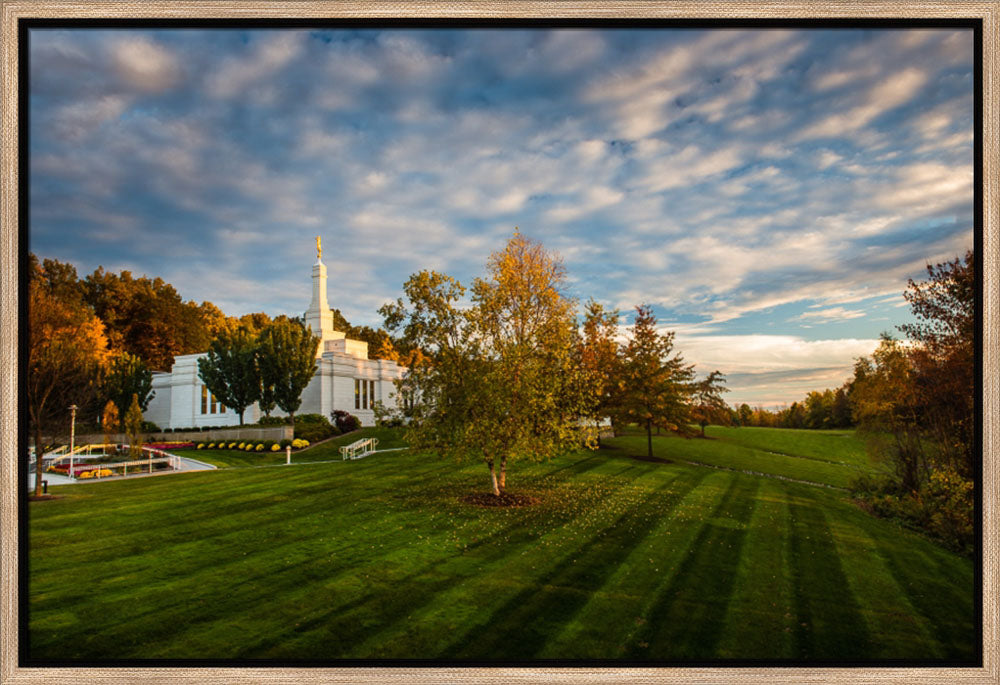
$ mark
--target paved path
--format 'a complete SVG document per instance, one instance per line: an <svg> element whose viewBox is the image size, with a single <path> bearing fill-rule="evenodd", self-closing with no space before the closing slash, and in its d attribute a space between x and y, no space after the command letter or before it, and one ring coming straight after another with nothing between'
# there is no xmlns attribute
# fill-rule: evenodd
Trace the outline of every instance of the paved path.
<svg viewBox="0 0 1000 685"><path fill-rule="evenodd" d="M167 452L171 456L177 456L180 468L176 470L166 471L157 471L152 474L144 473L137 473L126 476L116 476L108 478L92 479L79 479L75 480L64 475L51 472L43 473L42 479L48 482L48 488L62 485L73 484L85 484L101 482L109 480L118 480L145 477L152 475L167 475L185 472L207 470L215 470L216 466L194 459L177 455L171 455ZM28 491L33 493L35 485L35 473L28 473Z"/></svg>

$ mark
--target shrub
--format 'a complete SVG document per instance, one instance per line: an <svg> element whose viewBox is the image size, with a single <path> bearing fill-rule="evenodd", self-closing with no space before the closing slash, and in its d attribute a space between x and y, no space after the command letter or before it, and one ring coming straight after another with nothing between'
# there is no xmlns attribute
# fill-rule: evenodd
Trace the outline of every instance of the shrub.
<svg viewBox="0 0 1000 685"><path fill-rule="evenodd" d="M330 415L334 423L341 433L347 433L356 430L360 428L360 420L355 416L343 410L336 410Z"/></svg>
<svg viewBox="0 0 1000 685"><path fill-rule="evenodd" d="M92 478L95 472L91 471L85 471L80 473L79 473L77 477L81 479L85 479Z"/></svg>
<svg viewBox="0 0 1000 685"><path fill-rule="evenodd" d="M290 422L288 417L283 417L271 416L273 417L264 416L259 419L257 423L263 426L273 426L286 425Z"/></svg>
<svg viewBox="0 0 1000 685"><path fill-rule="evenodd" d="M145 433L160 432L160 428L155 423L148 421L143 420L141 423L141 431Z"/></svg>
<svg viewBox="0 0 1000 685"><path fill-rule="evenodd" d="M271 445L270 450L272 452L277 452L281 450L282 449L280 445L277 443L275 443Z"/></svg>
<svg viewBox="0 0 1000 685"><path fill-rule="evenodd" d="M251 452L255 449L252 443L246 443L244 447L243 446L244 451Z"/></svg>
<svg viewBox="0 0 1000 685"><path fill-rule="evenodd" d="M228 446L228 449L233 449L237 447L237 443L235 442L230 442Z"/></svg>
<svg viewBox="0 0 1000 685"><path fill-rule="evenodd" d="M256 445L255 451L260 452L264 450L264 445L261 443L260 443Z"/></svg>
<svg viewBox="0 0 1000 685"><path fill-rule="evenodd" d="M200 450L205 448L205 444L203 443L198 443L196 447L196 449Z"/></svg>
<svg viewBox="0 0 1000 685"><path fill-rule="evenodd" d="M283 449L291 445L292 444L292 440L286 439L282 439L279 443L280 448Z"/></svg>
<svg viewBox="0 0 1000 685"><path fill-rule="evenodd" d="M245 442L240 442L238 445L238 449L244 449L246 444Z"/></svg>
<svg viewBox="0 0 1000 685"><path fill-rule="evenodd" d="M336 434L336 428L323 416L319 414L303 414L295 417L294 432L293 437L313 442L325 439Z"/></svg>
<svg viewBox="0 0 1000 685"><path fill-rule="evenodd" d="M301 449L309 446L310 442L305 439L297 438L291 441L291 446L295 449Z"/></svg>

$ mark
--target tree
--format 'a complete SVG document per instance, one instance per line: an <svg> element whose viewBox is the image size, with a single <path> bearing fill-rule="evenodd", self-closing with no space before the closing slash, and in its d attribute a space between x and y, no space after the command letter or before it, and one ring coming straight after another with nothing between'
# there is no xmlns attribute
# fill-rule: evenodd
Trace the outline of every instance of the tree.
<svg viewBox="0 0 1000 685"><path fill-rule="evenodd" d="M111 400L108 400L103 411L101 424L104 434L104 438L105 444L112 444L112 436L118 432L120 424L120 414L115 402Z"/></svg>
<svg viewBox="0 0 1000 685"><path fill-rule="evenodd" d="M883 336L879 345L870 357L859 358L855 365L851 396L853 416L860 430L869 436L869 442L876 454L890 461L901 488L907 492L916 492L927 475L927 463L917 409L917 390L914 380L914 368L903 346L889 336Z"/></svg>
<svg viewBox="0 0 1000 685"><path fill-rule="evenodd" d="M586 383L590 384L594 401L587 414L595 422L614 414L614 408L618 402L618 394L621 389L621 359L617 336L617 325L619 314L617 310L608 311L599 303L591 299L586 305L579 347L579 364Z"/></svg>
<svg viewBox="0 0 1000 685"><path fill-rule="evenodd" d="M747 403L742 403L739 407L737 411L739 419L740 425L745 426L752 425L753 419L753 411Z"/></svg>
<svg viewBox="0 0 1000 685"><path fill-rule="evenodd" d="M680 354L673 354L674 332L658 333L656 329L656 319L649 306L641 305L636 307L637 315L623 353L623 387L619 412L646 429L648 456L652 458L652 427L659 427L685 434L690 417L688 401L691 390L690 383L694 375L692 367L685 365Z"/></svg>
<svg viewBox="0 0 1000 685"><path fill-rule="evenodd" d="M133 395L137 396L140 409L144 412L148 407L149 403L155 394L152 390L152 374L140 358L127 352L122 352L112 358L109 369L104 381L104 396L111 400L120 408L124 408L128 406Z"/></svg>
<svg viewBox="0 0 1000 685"><path fill-rule="evenodd" d="M142 429L142 412L140 408L137 395L133 394L132 399L124 418L124 426L129 444L129 451L131 459L139 459L142 455L142 448L143 438L141 433Z"/></svg>
<svg viewBox="0 0 1000 685"><path fill-rule="evenodd" d="M919 322L899 327L907 336L918 344L911 348L909 355L914 367L918 409L923 424L940 448L939 460L947 463L965 478L971 478L975 468L975 341L976 283L973 253L969 251L963 259L927 267L929 280L918 283L910 280L904 296Z"/></svg>
<svg viewBox="0 0 1000 685"><path fill-rule="evenodd" d="M176 355L201 352L208 346L210 337L205 320L205 310L192 302L184 302L173 287L159 278L151 279L146 277L134 278L128 270L115 275L100 268L83 280L84 299L106 326L110 349L128 352L141 358L148 368L155 370L169 370Z"/></svg>
<svg viewBox="0 0 1000 685"><path fill-rule="evenodd" d="M94 405L100 378L108 358L107 342L102 324L89 310L67 295L67 290L53 286L53 274L35 260L30 263L27 320L28 342L26 360L26 401L30 424L33 431L36 456L35 496L40 495L42 487L43 453L42 432L68 419L68 407L73 404L87 406Z"/></svg>
<svg viewBox="0 0 1000 685"><path fill-rule="evenodd" d="M426 359L411 368L397 386L401 396L416 399L407 435L411 445L434 447L444 454L462 458L474 455L488 466L494 496L505 492L507 463L519 459L543 459L581 446L581 422L590 398L576 362L574 303L562 294L566 273L559 259L516 231L503 250L492 254L487 265L488 277L473 282L471 308L458 307L466 288L450 277L429 271L412 275L403 288L409 305L400 300L381 309L389 331L401 330L405 343L421 350Z"/></svg>
<svg viewBox="0 0 1000 685"><path fill-rule="evenodd" d="M301 394L317 371L316 354L320 340L312 331L295 322L278 319L262 330L258 338L258 364L261 386L277 406L291 417L291 422L294 426L294 414L301 404Z"/></svg>
<svg viewBox="0 0 1000 685"><path fill-rule="evenodd" d="M717 370L712 372L704 379L694 384L693 389L693 399L692 416L701 428L701 437L705 437L705 427L711 423L728 423L730 415L729 407L723 399L722 394L729 391L725 386L725 375Z"/></svg>
<svg viewBox="0 0 1000 685"><path fill-rule="evenodd" d="M198 360L199 376L206 386L223 405L237 412L241 426L246 408L259 399L261 392L261 382L257 362L257 341L253 331L242 325L231 331L224 332L212 342L206 356Z"/></svg>

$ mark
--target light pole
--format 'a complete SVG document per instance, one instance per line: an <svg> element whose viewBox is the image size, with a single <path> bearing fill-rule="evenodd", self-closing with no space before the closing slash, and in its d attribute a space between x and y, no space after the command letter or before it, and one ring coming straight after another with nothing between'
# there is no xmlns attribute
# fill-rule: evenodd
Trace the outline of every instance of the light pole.
<svg viewBox="0 0 1000 685"><path fill-rule="evenodd" d="M74 404L70 406L71 416L71 424L70 457L71 457L69 474L71 478L74 476L74 457L73 452L75 445L75 417L78 406Z"/></svg>

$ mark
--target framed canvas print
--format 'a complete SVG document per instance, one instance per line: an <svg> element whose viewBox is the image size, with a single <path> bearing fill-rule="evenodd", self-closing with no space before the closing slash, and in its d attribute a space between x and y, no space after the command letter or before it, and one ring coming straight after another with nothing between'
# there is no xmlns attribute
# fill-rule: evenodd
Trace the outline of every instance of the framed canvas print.
<svg viewBox="0 0 1000 685"><path fill-rule="evenodd" d="M389 4L161 4L4 2L3 375L3 682L85 682L111 679L342 682L803 682L996 682L994 426L996 421L996 4L851 6L783 3L755 6L439 3L408 9Z"/></svg>

